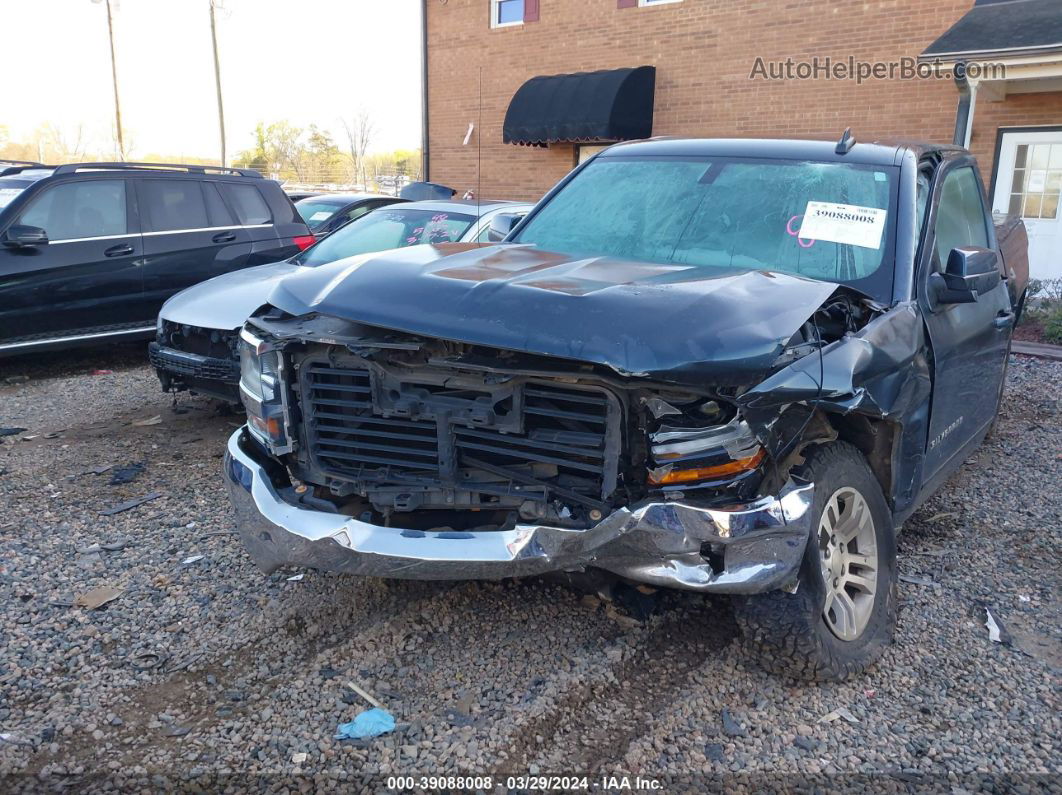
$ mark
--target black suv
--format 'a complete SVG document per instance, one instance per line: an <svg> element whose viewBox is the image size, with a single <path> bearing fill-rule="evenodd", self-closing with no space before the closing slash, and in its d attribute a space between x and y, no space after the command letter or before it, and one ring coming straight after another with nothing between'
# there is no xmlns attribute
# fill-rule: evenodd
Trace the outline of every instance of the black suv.
<svg viewBox="0 0 1062 795"><path fill-rule="evenodd" d="M278 184L253 170L202 166L125 163L84 163L55 166L24 164L0 169L0 356L101 341L153 337L159 308L168 297L191 285L226 272L287 258L315 241L308 228Z"/></svg>

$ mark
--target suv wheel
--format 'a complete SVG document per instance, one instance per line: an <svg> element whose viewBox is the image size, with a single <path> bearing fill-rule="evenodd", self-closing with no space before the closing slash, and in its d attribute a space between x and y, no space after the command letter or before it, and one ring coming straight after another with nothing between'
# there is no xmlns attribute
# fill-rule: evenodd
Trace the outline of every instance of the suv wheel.
<svg viewBox="0 0 1062 795"><path fill-rule="evenodd" d="M795 594L780 591L735 599L735 614L748 643L762 665L770 671L811 680L840 680L861 672L878 659L892 637L896 615L895 539L890 514L879 485L862 454L849 443L837 442L811 449L797 474L815 484L812 535L805 549Z"/></svg>

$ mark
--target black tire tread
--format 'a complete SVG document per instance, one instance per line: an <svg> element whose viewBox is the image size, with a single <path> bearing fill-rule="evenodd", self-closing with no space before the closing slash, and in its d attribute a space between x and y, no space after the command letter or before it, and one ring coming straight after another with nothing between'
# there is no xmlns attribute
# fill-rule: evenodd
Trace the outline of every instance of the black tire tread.
<svg viewBox="0 0 1062 795"><path fill-rule="evenodd" d="M819 608L809 603L813 596L810 589L801 584L796 593L778 591L734 599L735 618L744 636L747 650L756 657L758 664L773 674L811 681L839 681L858 674L867 668L867 662L838 654L821 636L814 622L821 621ZM809 450L807 461L798 474L814 481L816 471L832 467L864 469L868 482L877 487L876 480L860 451L849 443L838 441ZM895 584L892 583L887 597L886 616L890 635L896 612ZM876 658L881 652L876 649L869 655Z"/></svg>

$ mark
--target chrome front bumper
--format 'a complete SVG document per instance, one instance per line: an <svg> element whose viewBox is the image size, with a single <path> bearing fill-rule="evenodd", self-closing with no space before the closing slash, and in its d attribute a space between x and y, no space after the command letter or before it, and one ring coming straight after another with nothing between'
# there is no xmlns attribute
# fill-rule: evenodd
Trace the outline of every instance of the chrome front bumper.
<svg viewBox="0 0 1062 795"><path fill-rule="evenodd" d="M811 529L810 507L814 485L788 483L777 496L723 509L702 507L681 501L651 502L617 510L588 530L521 524L505 531L423 531L373 525L344 515L293 505L280 497L261 462L267 458L243 427L229 438L224 469L240 535L253 560L268 573L285 564L367 576L429 580L496 579L599 568L638 582L704 592L751 594L782 588L794 583ZM722 565L712 566L702 552L710 547L722 553Z"/></svg>

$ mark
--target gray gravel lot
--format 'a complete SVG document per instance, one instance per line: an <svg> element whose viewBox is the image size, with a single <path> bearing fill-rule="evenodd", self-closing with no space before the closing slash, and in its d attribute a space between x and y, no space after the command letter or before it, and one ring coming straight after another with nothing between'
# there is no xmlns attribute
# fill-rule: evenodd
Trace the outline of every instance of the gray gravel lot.
<svg viewBox="0 0 1062 795"><path fill-rule="evenodd" d="M1062 773L1059 708L1062 478L1062 364L1012 357L1004 415L994 434L947 486L908 522L900 539L901 609L896 643L872 672L848 684L800 685L764 674L744 652L727 601L686 594L664 594L648 621L636 621L616 605L541 581L494 583L414 583L356 579L313 572L294 582L290 570L267 577L254 568L237 543L219 471L224 440L241 421L203 399L183 397L177 414L144 362L142 345L49 355L36 361L0 361L0 425L28 429L0 440L0 775L6 789L255 788L380 788L389 774L632 774L669 778L669 788L695 790L735 773L728 786L783 789L810 780L838 789L970 788L970 774L989 774L1006 787L1058 788ZM397 718L397 732L368 742L334 741L335 728L368 706L344 685L352 679L376 695ZM74 605L76 596L104 586L122 589L117 599L94 611ZM1014 640L1010 647L989 642L983 604L1001 619ZM152 491L163 496L110 517L99 512ZM144 466L130 483L110 485L113 468L135 464ZM857 722L819 720L843 706Z"/></svg>

